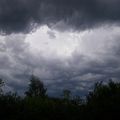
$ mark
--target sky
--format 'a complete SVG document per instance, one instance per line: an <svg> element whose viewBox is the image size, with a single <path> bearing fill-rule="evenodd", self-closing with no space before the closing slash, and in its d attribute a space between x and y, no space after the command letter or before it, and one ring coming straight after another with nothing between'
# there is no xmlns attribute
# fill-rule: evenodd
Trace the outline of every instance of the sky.
<svg viewBox="0 0 120 120"><path fill-rule="evenodd" d="M48 90L48 94L54 96L60 96L63 89L67 89L71 90L74 95L84 95L88 93L93 87L95 82L102 81L106 82L110 79L115 81L119 81L120 76L119 71L120 73L120 52L120 13L120 0L11 0L0 0L0 77L5 80L6 86L4 87L5 91L16 91L21 95L27 88L31 74L38 76L44 83Z"/></svg>

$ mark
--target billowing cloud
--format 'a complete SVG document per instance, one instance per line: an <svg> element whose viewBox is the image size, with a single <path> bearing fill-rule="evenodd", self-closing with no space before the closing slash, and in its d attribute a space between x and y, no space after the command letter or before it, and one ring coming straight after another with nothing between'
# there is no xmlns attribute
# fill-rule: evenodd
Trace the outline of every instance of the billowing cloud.
<svg viewBox="0 0 120 120"><path fill-rule="evenodd" d="M119 36L120 27L111 27L107 28L103 27L98 28L91 31L85 31L81 33L71 32L64 32L64 33L53 30L45 26L44 26L35 32L29 35L17 34L13 34L6 36L1 36L1 40L0 44L1 48L0 53L0 77L6 80L7 87L5 88L22 93L26 89L30 75L33 73L41 78L45 85L48 89L48 93L52 95L60 95L60 92L64 89L70 89L75 94L80 94L80 95L84 94L89 90L90 90L94 83L102 80L106 82L111 77L114 81L119 80L120 74L119 75L120 67L120 56L119 52L120 48L120 34ZM51 40L50 35L49 37L48 31L55 34L56 37ZM70 49L70 51L65 49L64 48Z"/></svg>
<svg viewBox="0 0 120 120"><path fill-rule="evenodd" d="M23 32L24 33L31 32L29 31L33 30L41 25L45 25L46 24L50 27L54 29L64 30L67 29L71 30L72 29L78 30L96 27L103 24L108 24L112 23L115 24L119 24L120 20L120 1L118 0L11 0L13 1L7 0L0 0L0 30L2 34L6 33L6 34Z"/></svg>

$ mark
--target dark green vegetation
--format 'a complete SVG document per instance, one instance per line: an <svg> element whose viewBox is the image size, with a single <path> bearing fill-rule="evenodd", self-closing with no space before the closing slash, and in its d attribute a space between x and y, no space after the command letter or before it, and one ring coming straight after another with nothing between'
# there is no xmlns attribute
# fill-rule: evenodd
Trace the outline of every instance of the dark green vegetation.
<svg viewBox="0 0 120 120"><path fill-rule="evenodd" d="M2 87L4 83L0 78L0 120L105 120L113 120L120 119L120 83L115 83L111 81L110 80L108 84L103 84L102 82L96 83L93 91L89 93L88 94L85 99L82 99L78 96L72 96L70 91L69 90L65 90L64 89L62 98L52 98L46 95L46 93L47 89L45 88L43 83L37 77L33 76L32 76L30 80L30 83L26 92L25 93L25 97L21 97L14 93L8 92L10 93L5 93L2 91Z"/></svg>

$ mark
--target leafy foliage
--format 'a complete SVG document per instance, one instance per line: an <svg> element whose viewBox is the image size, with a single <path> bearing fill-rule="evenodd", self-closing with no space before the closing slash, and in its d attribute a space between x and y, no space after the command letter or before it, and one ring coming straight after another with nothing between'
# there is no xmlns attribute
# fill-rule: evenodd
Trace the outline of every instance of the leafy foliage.
<svg viewBox="0 0 120 120"><path fill-rule="evenodd" d="M27 97L21 97L16 94L18 93L14 93L10 92L5 94L1 94L0 99L0 119L3 120L27 120L25 119L32 120L59 120L63 120L67 119L72 120L100 120L105 119L114 120L119 120L120 118L119 116L120 112L120 83L113 83L115 82L111 81L110 80L108 84L104 84L101 82L95 84L94 90L87 95L86 99L82 99L78 96L76 96L70 97L72 96L70 91L65 89L63 92L64 97L62 98L54 98L46 96L46 88L45 90L44 85L37 77L33 76L32 77L29 86L28 85Z"/></svg>
<svg viewBox="0 0 120 120"><path fill-rule="evenodd" d="M64 89L63 92L63 99L68 100L70 100L71 96L71 91L67 89Z"/></svg>
<svg viewBox="0 0 120 120"><path fill-rule="evenodd" d="M3 92L2 88L4 85L4 83L2 79L0 79L0 96Z"/></svg>
<svg viewBox="0 0 120 120"><path fill-rule="evenodd" d="M30 97L36 97L34 96L45 97L46 96L46 92L47 90L48 89L44 88L44 84L40 81L40 79L33 75L31 77L29 86L28 91L25 92L26 95Z"/></svg>

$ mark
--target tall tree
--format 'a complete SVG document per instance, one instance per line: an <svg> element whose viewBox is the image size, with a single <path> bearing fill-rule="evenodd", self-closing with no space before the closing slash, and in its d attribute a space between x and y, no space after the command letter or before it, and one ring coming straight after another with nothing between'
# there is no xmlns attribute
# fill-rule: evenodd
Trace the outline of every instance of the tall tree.
<svg viewBox="0 0 120 120"><path fill-rule="evenodd" d="M4 83L2 79L0 77L0 96L3 92L2 88L4 85Z"/></svg>
<svg viewBox="0 0 120 120"><path fill-rule="evenodd" d="M63 92L63 98L66 100L70 100L71 96L71 91L67 89L64 89Z"/></svg>
<svg viewBox="0 0 120 120"><path fill-rule="evenodd" d="M42 81L41 82L39 78L33 75L32 75L30 79L30 83L28 89L29 90L25 92L26 96L33 97L37 96L41 97L45 97L46 96L46 92L47 90L44 86L43 82Z"/></svg>

